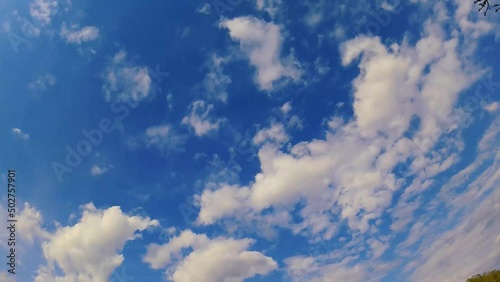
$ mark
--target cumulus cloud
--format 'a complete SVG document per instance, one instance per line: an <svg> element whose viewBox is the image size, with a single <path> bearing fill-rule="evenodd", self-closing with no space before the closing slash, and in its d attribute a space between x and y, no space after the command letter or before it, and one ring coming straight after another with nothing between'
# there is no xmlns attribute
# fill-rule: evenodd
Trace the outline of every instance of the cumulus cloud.
<svg viewBox="0 0 500 282"><path fill-rule="evenodd" d="M206 225L214 223L218 219L241 210L246 208L242 206L247 200L250 195L250 191L236 186L224 186L214 191L206 190L199 198L199 203L201 207L203 207L198 216L198 223Z"/></svg>
<svg viewBox="0 0 500 282"><path fill-rule="evenodd" d="M174 282L242 282L257 275L267 275L278 267L276 262L271 258L266 256L259 252L248 250L255 240L247 239L238 240L221 237L210 239L205 235L196 234L189 230L185 230L178 236L170 239L168 243L162 245L152 244L148 246L146 255L142 259L154 269L170 269L165 273L166 278Z"/></svg>
<svg viewBox="0 0 500 282"><path fill-rule="evenodd" d="M283 58L281 56L283 40L284 40L281 30L281 27L273 23L269 23L252 17L239 17L229 20L224 20L220 23L220 27L227 28L232 39L240 43L240 48L246 55L251 65L256 68L256 75L255 80L261 90L273 90L275 82L281 79L289 79L296 81L300 79L301 73L293 57Z"/></svg>
<svg viewBox="0 0 500 282"><path fill-rule="evenodd" d="M57 13L58 9L58 1L56 0L34 0L30 5L30 13L33 19L34 19L44 25L47 25L51 23L52 19L53 16Z"/></svg>
<svg viewBox="0 0 500 282"><path fill-rule="evenodd" d="M39 282L68 281L83 281L104 282L109 281L111 273L122 264L124 257L120 253L127 242L138 238L142 235L136 233L159 225L158 221L138 216L130 216L122 212L120 208L115 206L104 210L97 208L91 203L82 207L83 213L79 222L72 226L60 227L52 233L47 241L42 244L43 255L46 261L46 265L41 266L38 270L34 281Z"/></svg>
<svg viewBox="0 0 500 282"><path fill-rule="evenodd" d="M115 99L122 100L130 100L137 102L144 100L152 93L152 81L147 68L142 66L137 66L127 61L126 57L127 55L125 51L121 49L114 57L111 63L106 70L103 77L104 82L103 86L103 90L105 94L105 99L109 102Z"/></svg>
<svg viewBox="0 0 500 282"><path fill-rule="evenodd" d="M190 105L190 109L188 114L182 120L182 124L189 125L194 129L196 136L200 137L218 129L220 125L224 120L222 119L214 119L210 117L210 113L212 112L213 108L213 104L208 104L202 100L197 100Z"/></svg>
<svg viewBox="0 0 500 282"><path fill-rule="evenodd" d="M7 282L16 282L15 277L13 274L10 274L5 271L1 271L3 272L0 272L0 281Z"/></svg>
<svg viewBox="0 0 500 282"><path fill-rule="evenodd" d="M301 142L282 150L274 144L266 144L259 151L260 170L249 184L229 187L222 182L217 189L206 189L200 196L199 223L210 224L224 218L242 216L243 213L261 215L264 211L284 209L297 215L295 224L286 226L295 232L328 239L335 235L338 229L338 222L346 222L351 234L364 238L378 232L381 218L391 205L396 191L404 191L403 203L409 204L415 195L431 186L425 183L458 162L458 153L464 148L459 136L461 115L455 108L460 94L472 85L482 71L475 69L473 63L461 57L458 37L447 38L429 21L425 26L423 36L412 45L406 42L387 46L381 43L380 38L361 36L345 42L340 48L342 63L346 67L356 61L360 71L353 83L354 117L348 121L335 116L330 123L324 138ZM239 19L229 29L235 33L232 37L260 38L259 32L245 33L253 23L251 19ZM365 248L370 251L371 257L381 256L386 245L381 241L364 240ZM402 177L395 173L395 169L402 166L406 167ZM406 177L413 177L415 185L406 184ZM265 131L257 141L266 139ZM222 200L229 204L220 207ZM406 217L400 213L401 220Z"/></svg>
<svg viewBox="0 0 500 282"><path fill-rule="evenodd" d="M94 26L88 26L80 28L76 25L72 25L68 28L66 24L67 23L63 23L60 34L61 37L65 39L67 43L75 44L79 45L85 42L96 40L99 36L99 29Z"/></svg>
<svg viewBox="0 0 500 282"><path fill-rule="evenodd" d="M24 140L28 140L30 137L28 133L26 133L19 128L13 128L12 131L13 134Z"/></svg>
<svg viewBox="0 0 500 282"><path fill-rule="evenodd" d="M23 208L20 213L18 219L18 228L20 237L24 239L29 243L33 243L36 238L48 238L49 234L46 230L41 227L43 220L42 214L36 209L30 206L29 203L25 203Z"/></svg>
<svg viewBox="0 0 500 282"><path fill-rule="evenodd" d="M273 123L269 128L265 128L257 132L253 139L254 144L259 145L260 145L266 142L274 142L278 144L286 143L289 139L289 138L282 123Z"/></svg>

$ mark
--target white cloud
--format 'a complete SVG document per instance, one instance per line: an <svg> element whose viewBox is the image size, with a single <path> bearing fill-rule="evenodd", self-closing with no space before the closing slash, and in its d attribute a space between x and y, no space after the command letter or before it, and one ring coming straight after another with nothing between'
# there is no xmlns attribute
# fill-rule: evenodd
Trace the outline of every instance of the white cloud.
<svg viewBox="0 0 500 282"><path fill-rule="evenodd" d="M348 266L349 262L348 258L341 262L336 263L326 264L312 257L292 257L285 260L287 273L293 282L299 282L303 281L314 282L345 281L360 282L367 281L368 275L368 270L361 266L360 265Z"/></svg>
<svg viewBox="0 0 500 282"><path fill-rule="evenodd" d="M196 9L198 10L195 10L199 13L203 14L208 15L212 13L212 8L210 4L206 3L203 4L203 5Z"/></svg>
<svg viewBox="0 0 500 282"><path fill-rule="evenodd" d="M50 74L43 74L45 75L40 75L36 80L28 84L28 88L34 93L38 93L45 92L50 89L50 88L56 84L56 78L54 75Z"/></svg>
<svg viewBox="0 0 500 282"><path fill-rule="evenodd" d="M284 114L288 114L292 109L292 106L290 102L286 102L288 103L283 104L281 108L280 108L282 113Z"/></svg>
<svg viewBox="0 0 500 282"><path fill-rule="evenodd" d="M281 79L291 79L295 81L299 80L301 73L293 57L281 58L283 39L281 32L281 27L273 23L269 23L252 17L239 17L231 20L225 20L220 23L220 27L227 28L232 39L240 43L240 48L246 55L251 65L256 68L256 82L262 90L272 90L274 87L273 83Z"/></svg>
<svg viewBox="0 0 500 282"><path fill-rule="evenodd" d="M484 106L485 110L486 110L491 113L493 113L499 110L500 108L500 103L496 101L494 102L493 102L489 104Z"/></svg>
<svg viewBox="0 0 500 282"><path fill-rule="evenodd" d="M106 70L103 78L104 82L103 88L105 95L105 99L109 102L114 99L125 100L130 100L137 102L146 99L152 92L152 81L149 75L147 67L136 66L126 60L127 53L121 49L114 57L111 64Z"/></svg>
<svg viewBox="0 0 500 282"><path fill-rule="evenodd" d="M218 129L220 125L224 120L222 119L218 119L214 120L210 118L210 114L213 109L213 104L208 104L202 100L198 100L193 102L190 106L190 110L187 116L182 119L182 124L191 126L194 130L196 135L200 137Z"/></svg>
<svg viewBox="0 0 500 282"><path fill-rule="evenodd" d="M113 166L109 166L93 165L90 171L92 176L99 176L104 174L108 172Z"/></svg>
<svg viewBox="0 0 500 282"><path fill-rule="evenodd" d="M16 274L11 274L6 272L8 271L4 271L0 272L0 281L5 282L16 282L15 275Z"/></svg>
<svg viewBox="0 0 500 282"><path fill-rule="evenodd" d="M324 21L326 15L324 14L328 12L328 7L324 1L309 2L305 1L304 0L304 5L306 6L308 11L304 17L304 21L308 26L312 28L317 27L320 23Z"/></svg>
<svg viewBox="0 0 500 282"><path fill-rule="evenodd" d="M479 185L488 185L491 193L480 201L472 201L468 198L465 205L456 206L457 211L465 209L464 217L457 220L458 224L453 228L433 238L432 242L423 243L418 252L420 258L417 262L418 266L413 275L413 281L463 281L475 274L492 270L500 264L500 253L496 250L500 249L500 243L498 239L500 227L500 190L495 189L499 184L498 164L495 164L491 174L484 177ZM432 230L424 229L424 233Z"/></svg>
<svg viewBox="0 0 500 282"><path fill-rule="evenodd" d="M263 129L257 132L253 139L253 143L257 145L260 145L266 142L271 142L275 143L280 144L286 143L289 139L289 137L286 132L284 127L283 124L279 123L274 123L268 128Z"/></svg>
<svg viewBox="0 0 500 282"><path fill-rule="evenodd" d="M406 192L404 201L429 187L426 181L448 169L459 160L458 153L464 148L458 133L461 115L455 108L459 95L476 80L482 71L473 69L473 62L460 57L459 38L446 38L428 22L424 31L424 36L413 45L406 42L388 47L382 44L379 37L358 37L343 44L340 50L343 65L348 65L358 59L360 73L353 82L354 118L348 121L331 120L323 138L299 143L289 147L283 153L276 145L268 144L259 150L260 171L249 185L229 188L223 183L219 184L220 193L212 188L206 190L201 194L199 222L206 224L215 223L218 219L241 217L245 214L261 215L267 208L284 209L299 216L295 224L287 226L296 232L304 232L315 237L331 238L337 230L336 222L346 221L351 233L365 236L378 231L377 223L392 204L394 194L397 190ZM243 37L260 38L259 32L245 33L252 19L239 20L230 30ZM394 169L404 164L407 169L404 173L404 177L414 177L417 184L406 186L404 178L399 178ZM380 255L384 245L374 243L366 247L372 250L372 256ZM407 224L412 210L400 215L401 221L394 228ZM411 122L416 118L421 122L407 137ZM233 204L218 208L223 200ZM438 141L444 145L436 149ZM257 140L265 139L263 134ZM242 207L236 210L234 206Z"/></svg>
<svg viewBox="0 0 500 282"><path fill-rule="evenodd" d="M229 57L220 57L214 54L210 58L207 64L209 71L203 81L203 89L206 93L209 98L214 98L223 102L227 102L228 95L227 90L228 85L230 85L232 81L228 75L223 72L223 64L229 61Z"/></svg>
<svg viewBox="0 0 500 282"><path fill-rule="evenodd" d="M47 231L42 228L41 225L43 221L43 218L40 212L36 209L32 207L27 203L25 203L23 208L19 214L18 221L18 228L20 237L24 239L30 243L33 243L36 238L41 238L45 239L49 236Z"/></svg>
<svg viewBox="0 0 500 282"><path fill-rule="evenodd" d="M52 19L53 16L57 13L58 9L58 1L56 0L34 0L30 5L30 13L33 18L42 24L47 25L51 23Z"/></svg>
<svg viewBox="0 0 500 282"><path fill-rule="evenodd" d="M279 7L282 3L282 0L256 0L256 6L258 10L264 11L270 15L268 16L275 17L279 9Z"/></svg>
<svg viewBox="0 0 500 282"><path fill-rule="evenodd" d="M19 137L25 140L28 140L30 136L29 135L29 134L24 132L19 128L14 128L13 127L12 132L14 135Z"/></svg>
<svg viewBox="0 0 500 282"><path fill-rule="evenodd" d="M480 14L473 10L478 6L474 5L466 5L468 4L458 0L454 0L455 4L457 8L454 14L455 21L457 22L461 29L463 33L467 34L467 36L476 39L486 34L494 29L494 25L486 20L477 17ZM471 20L471 19L475 15L477 20Z"/></svg>
<svg viewBox="0 0 500 282"><path fill-rule="evenodd" d="M159 226L158 221L143 217L124 214L119 207L112 207L105 210L98 209L92 204L88 204L82 207L83 213L79 222L72 226L60 227L50 235L49 240L41 245L47 264L38 269L34 282L49 282L58 281L62 282L79 281L87 281L102 282L109 281L111 274L122 264L124 257L120 253L127 242L141 237L136 231L143 231L151 227ZM56 270L56 265L61 274Z"/></svg>
<svg viewBox="0 0 500 282"><path fill-rule="evenodd" d="M206 225L212 224L218 219L238 211L247 210L249 209L241 204L245 203L250 195L250 191L236 186L224 186L214 191L206 190L199 198L199 205L204 208L200 212L198 218L198 223Z"/></svg>
<svg viewBox="0 0 500 282"><path fill-rule="evenodd" d="M172 125L165 124L161 124L163 125L154 126L147 128L144 135L145 141L147 147L154 147L163 152L167 152L171 151L178 150L180 146L184 143L185 139L183 136L179 135L173 131Z"/></svg>
<svg viewBox="0 0 500 282"><path fill-rule="evenodd" d="M211 240L205 235L196 234L189 230L185 230L178 236L170 239L169 242L163 245L152 244L148 246L146 255L143 260L147 263L154 269L169 269L166 273L166 278L174 282L242 282L246 279L259 275L267 275L278 267L276 262L271 258L266 256L259 252L248 250L254 242L252 239L244 239L238 240L220 237Z"/></svg>
<svg viewBox="0 0 500 282"><path fill-rule="evenodd" d="M99 36L99 29L94 26L88 26L80 28L76 25L72 25L68 28L65 23L63 23L60 34L61 37L65 39L67 43L70 43L79 45L85 42L96 40Z"/></svg>

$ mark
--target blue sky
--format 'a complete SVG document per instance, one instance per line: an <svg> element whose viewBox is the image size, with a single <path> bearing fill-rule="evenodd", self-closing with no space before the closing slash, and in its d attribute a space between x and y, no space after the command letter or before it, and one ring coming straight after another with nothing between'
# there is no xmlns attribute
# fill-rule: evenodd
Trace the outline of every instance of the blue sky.
<svg viewBox="0 0 500 282"><path fill-rule="evenodd" d="M498 15L491 13L484 17L471 2L452 0L438 2L395 0L360 1L355 7L348 1L217 0L212 2L188 1L145 1L7 0L0 3L1 148L0 181L7 188L7 169L16 169L18 237L16 276L0 269L0 281L71 282L146 281L201 282L284 281L301 282L368 281L463 281L472 275L493 269L500 264L500 207L498 138L500 133L499 98ZM0 205L2 221L6 221L7 195L4 191ZM7 253L6 236L0 237L0 248Z"/></svg>

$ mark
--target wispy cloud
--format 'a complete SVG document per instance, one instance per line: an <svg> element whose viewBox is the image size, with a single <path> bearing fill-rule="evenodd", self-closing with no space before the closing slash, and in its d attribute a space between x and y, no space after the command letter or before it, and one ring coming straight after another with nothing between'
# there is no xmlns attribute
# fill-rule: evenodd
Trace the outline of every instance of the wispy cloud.
<svg viewBox="0 0 500 282"><path fill-rule="evenodd" d="M103 78L104 81L103 90L105 94L105 99L109 102L114 99L125 100L131 100L137 102L146 99L151 94L153 89L151 88L152 82L151 78L149 75L148 68L144 66L137 66L127 61L127 54L124 50L120 50L114 57L111 63L105 71Z"/></svg>
<svg viewBox="0 0 500 282"><path fill-rule="evenodd" d="M56 0L34 0L30 5L30 13L33 18L34 19L41 23L41 24L46 25L50 24L52 20L52 17L57 13L58 9L58 1Z"/></svg>
<svg viewBox="0 0 500 282"><path fill-rule="evenodd" d="M12 131L13 134L18 137L22 139L27 140L30 138L29 134L24 132L19 128L13 128Z"/></svg>
<svg viewBox="0 0 500 282"><path fill-rule="evenodd" d="M214 119L210 117L211 112L213 109L213 104L208 104L202 100L198 100L193 102L190 106L189 113L182 119L182 123L190 126L194 129L196 136L200 137L218 129L220 125L224 120L222 119Z"/></svg>
<svg viewBox="0 0 500 282"><path fill-rule="evenodd" d="M39 76L37 79L32 82L28 84L28 88L34 93L38 93L45 92L55 85L57 80L55 76L51 74L46 74Z"/></svg>
<svg viewBox="0 0 500 282"><path fill-rule="evenodd" d="M173 128L170 124L163 124L161 125L148 127L144 134L144 141L147 147L153 147L158 149L163 153L168 153L176 151L182 150L182 146L185 142L186 138L183 136L175 132Z"/></svg>

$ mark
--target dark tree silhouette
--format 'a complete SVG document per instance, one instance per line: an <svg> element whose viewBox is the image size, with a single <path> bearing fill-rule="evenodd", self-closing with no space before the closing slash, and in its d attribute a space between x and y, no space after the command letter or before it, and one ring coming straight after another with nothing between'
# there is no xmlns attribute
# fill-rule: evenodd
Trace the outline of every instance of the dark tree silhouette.
<svg viewBox="0 0 500 282"><path fill-rule="evenodd" d="M489 0L475 0L474 3L474 4L478 4L480 8L479 7L479 11L482 11L484 8L484 12L483 13L485 17L487 13L490 9L490 8L494 8L496 13L500 11L500 4L498 4L490 5L490 4Z"/></svg>

